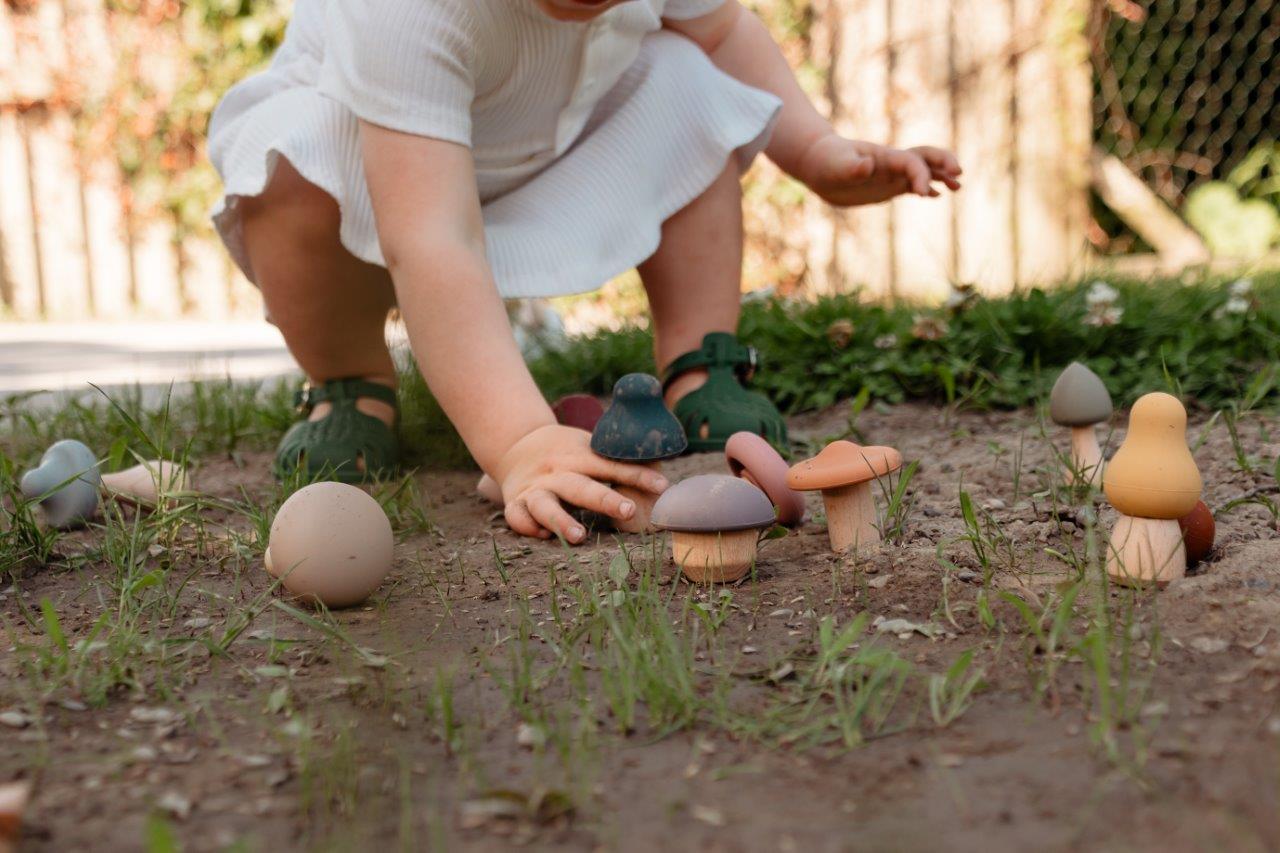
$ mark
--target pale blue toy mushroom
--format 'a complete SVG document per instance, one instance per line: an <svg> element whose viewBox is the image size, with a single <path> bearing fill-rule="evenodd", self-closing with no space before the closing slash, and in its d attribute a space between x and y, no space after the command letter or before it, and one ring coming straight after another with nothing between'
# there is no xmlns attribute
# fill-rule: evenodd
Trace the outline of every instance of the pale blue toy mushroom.
<svg viewBox="0 0 1280 853"><path fill-rule="evenodd" d="M83 443L73 440L63 440L54 444L43 454L39 466L25 473L18 486L27 499L38 500L46 520L51 526L62 529L80 526L96 513L99 501L100 472L96 455Z"/></svg>

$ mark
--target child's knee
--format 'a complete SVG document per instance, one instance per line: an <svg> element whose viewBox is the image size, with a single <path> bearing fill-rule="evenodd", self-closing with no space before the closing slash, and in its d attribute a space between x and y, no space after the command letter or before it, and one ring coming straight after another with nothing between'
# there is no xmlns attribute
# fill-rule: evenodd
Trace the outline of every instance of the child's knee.
<svg viewBox="0 0 1280 853"><path fill-rule="evenodd" d="M306 241L338 234L341 218L337 202L329 193L307 180L286 160L281 157L269 182L260 195L242 200L242 219L247 230L266 223L276 237L286 237L292 232Z"/></svg>

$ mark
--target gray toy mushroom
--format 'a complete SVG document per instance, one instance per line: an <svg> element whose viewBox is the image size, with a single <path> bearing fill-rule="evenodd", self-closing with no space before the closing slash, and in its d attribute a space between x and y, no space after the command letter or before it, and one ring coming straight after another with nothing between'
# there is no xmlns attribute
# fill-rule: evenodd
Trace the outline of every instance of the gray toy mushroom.
<svg viewBox="0 0 1280 853"><path fill-rule="evenodd" d="M1097 439L1096 424L1109 420L1113 410L1112 399L1101 379L1086 366L1078 362L1072 362L1057 379L1051 392L1050 403L1050 417L1057 424L1071 428L1070 466L1066 473L1067 483L1094 484L1100 482L1104 465L1101 449Z"/></svg>
<svg viewBox="0 0 1280 853"><path fill-rule="evenodd" d="M99 503L100 472L95 454L81 442L69 439L57 442L44 452L38 467L27 472L21 479L19 487L25 497L39 502L46 521L53 527L63 529L81 526L96 513Z"/></svg>
<svg viewBox="0 0 1280 853"><path fill-rule="evenodd" d="M772 503L762 490L743 479L725 475L708 474L689 478L668 489L657 501L652 511L652 523L658 529L671 531L673 557L687 578L695 583L736 581L746 574L755 561L760 530L774 526L775 513Z"/></svg>

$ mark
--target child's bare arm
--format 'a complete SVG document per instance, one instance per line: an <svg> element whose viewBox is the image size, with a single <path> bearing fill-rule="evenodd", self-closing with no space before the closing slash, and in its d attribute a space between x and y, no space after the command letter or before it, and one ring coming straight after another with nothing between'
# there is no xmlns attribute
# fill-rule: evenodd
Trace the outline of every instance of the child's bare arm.
<svg viewBox="0 0 1280 853"><path fill-rule="evenodd" d="M745 83L775 94L784 102L780 119L766 154L781 168L835 205L872 204L907 192L927 197L939 195L932 185L935 180L954 190L959 188L960 167L951 153L938 148L922 147L903 150L842 138L814 108L764 24L736 0L728 0L718 10L700 18L666 22L666 26L698 43L722 70Z"/></svg>
<svg viewBox="0 0 1280 853"><path fill-rule="evenodd" d="M635 507L599 480L661 492L666 482L647 468L608 461L590 452L587 432L560 427L524 365L486 259L483 226L470 149L461 145L405 134L362 122L362 144L367 179L383 251L416 358L428 384L481 467L502 485L508 522L519 534L544 536L555 532L576 543L586 533L561 505L561 500L617 518L631 517Z"/></svg>

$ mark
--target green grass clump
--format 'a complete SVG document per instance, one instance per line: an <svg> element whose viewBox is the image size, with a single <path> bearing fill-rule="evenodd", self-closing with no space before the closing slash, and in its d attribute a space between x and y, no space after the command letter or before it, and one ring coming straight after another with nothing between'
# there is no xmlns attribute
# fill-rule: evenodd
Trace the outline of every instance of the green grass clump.
<svg viewBox="0 0 1280 853"><path fill-rule="evenodd" d="M810 302L770 299L745 304L739 337L760 349L762 365L753 383L787 412L817 410L867 389L874 400L892 403L914 400L988 408L1031 406L1043 400L1060 370L1073 360L1086 361L1104 380L1121 405L1152 389L1173 389L1191 403L1214 408L1238 398L1257 372L1280 360L1280 273L1256 276L1246 294L1226 279L1185 284L1176 280L1107 283L1116 292L1111 314L1090 298L1093 282L1046 290L1029 290L998 298L960 297L954 307L933 309L860 303L855 295L829 297ZM581 390L604 395L623 372L654 369L648 330L633 328L569 341L568 347L537 359L531 369L549 397Z"/></svg>
<svg viewBox="0 0 1280 853"><path fill-rule="evenodd" d="M1222 408L1244 397L1254 406L1274 402L1280 392L1273 370L1280 357L1280 273L1257 276L1248 286L1226 280L1086 283L989 299L963 293L945 308L861 303L854 294L811 301L772 299L749 301L744 307L739 336L759 349L763 363L753 382L789 413L819 409L846 398L892 403L916 400L972 408L1014 408L1042 403L1058 373L1072 360L1083 360L1104 379L1120 406L1151 390L1171 390L1193 407ZM114 460L161 455L171 458L272 448L296 415L287 383L204 382L163 402L148 401L137 391L71 400L54 406L19 396L0 402L0 448L24 466L57 438L79 438ZM532 360L529 369L549 400L577 391L607 396L618 377L634 371L654 372L651 332L636 326L572 339ZM436 469L470 465L466 447L415 369L402 380L402 436L409 463ZM143 435L163 437L161 451L138 440Z"/></svg>

